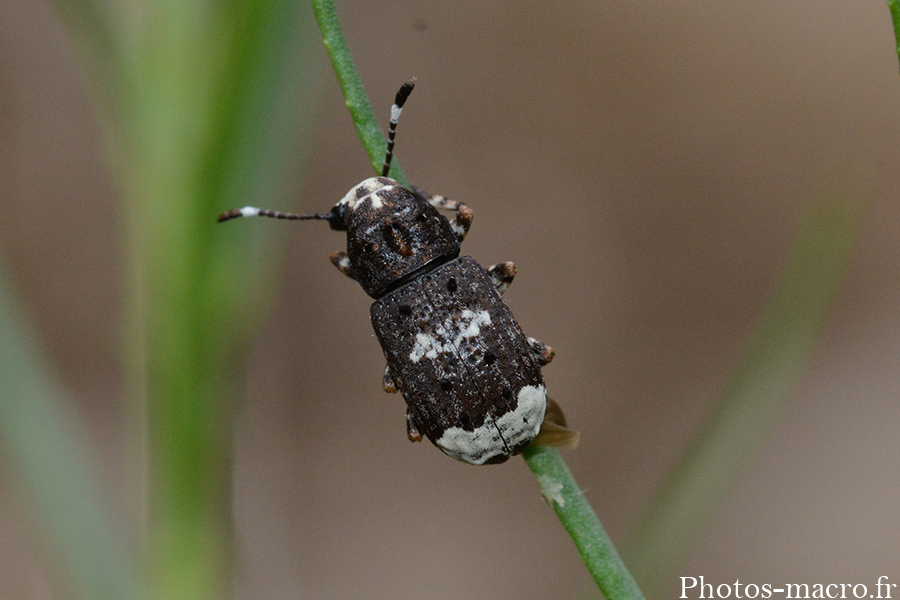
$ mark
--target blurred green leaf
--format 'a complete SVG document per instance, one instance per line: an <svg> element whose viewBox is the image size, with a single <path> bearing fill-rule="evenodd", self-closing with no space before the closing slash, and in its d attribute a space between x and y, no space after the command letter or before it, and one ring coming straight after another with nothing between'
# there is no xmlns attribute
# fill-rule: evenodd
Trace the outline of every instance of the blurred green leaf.
<svg viewBox="0 0 900 600"><path fill-rule="evenodd" d="M149 578L152 596L163 598L217 598L229 593L232 563L231 483L232 421L247 341L265 312L271 286L261 229L231 228L215 224L220 211L249 203L269 203L273 195L283 195L285 168L296 163L303 122L317 91L308 84L321 63L308 60L318 42L308 5L288 0L227 0L213 3L190 0L149 0L124 6L80 0L58 3L85 55L105 117L110 146L124 202L128 300L125 312L129 387L142 429L132 435L145 449Z"/></svg>
<svg viewBox="0 0 900 600"><path fill-rule="evenodd" d="M888 0L888 5L891 13L894 32L897 46L896 50L898 55L898 59L900 59L900 0Z"/></svg>

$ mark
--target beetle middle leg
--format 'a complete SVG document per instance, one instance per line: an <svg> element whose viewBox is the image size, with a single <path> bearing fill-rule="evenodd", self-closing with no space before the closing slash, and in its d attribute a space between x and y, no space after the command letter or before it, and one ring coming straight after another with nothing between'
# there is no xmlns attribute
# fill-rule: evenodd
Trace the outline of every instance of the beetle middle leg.
<svg viewBox="0 0 900 600"><path fill-rule="evenodd" d="M419 431L412 414L407 406L406 415L406 426L408 439L412 442L420 442L422 439L422 435ZM390 365L386 365L383 378L383 388L385 392L392 393L396 393L398 390L391 374Z"/></svg>
<svg viewBox="0 0 900 600"><path fill-rule="evenodd" d="M459 241L462 242L469 230L475 213L463 202L447 198L443 196L429 193L415 186L411 186L411 190L416 195L422 198L438 209L448 210L456 212L456 216L451 222L451 226Z"/></svg>
<svg viewBox="0 0 900 600"><path fill-rule="evenodd" d="M386 365L383 377L382 386L384 391L388 393L397 393L398 389L393 379L392 374L390 369L390 365Z"/></svg>
<svg viewBox="0 0 900 600"><path fill-rule="evenodd" d="M412 442L420 442L422 439L422 435L419 431L411 412L409 408L407 408L406 416L407 426L407 431L408 439Z"/></svg>
<svg viewBox="0 0 900 600"><path fill-rule="evenodd" d="M499 263L491 266L487 270L493 284L501 296L506 291L517 273L514 263L509 261L503 263Z"/></svg>
<svg viewBox="0 0 900 600"><path fill-rule="evenodd" d="M408 439L412 442L420 442L422 439L422 435L419 431L412 414L407 406L406 415L406 426ZM398 390L391 374L390 365L386 365L383 378L383 388L385 392L392 393L396 393Z"/></svg>

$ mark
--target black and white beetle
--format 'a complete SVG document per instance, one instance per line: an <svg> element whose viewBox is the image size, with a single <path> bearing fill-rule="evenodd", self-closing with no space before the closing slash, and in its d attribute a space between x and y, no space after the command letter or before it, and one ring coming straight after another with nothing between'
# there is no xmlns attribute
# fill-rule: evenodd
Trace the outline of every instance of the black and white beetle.
<svg viewBox="0 0 900 600"><path fill-rule="evenodd" d="M387 360L383 386L387 392L401 391L407 405L407 430L410 441L420 441L423 434L447 455L470 464L500 463L521 452L537 435L545 416L548 400L540 367L551 361L554 352L548 346L525 336L501 296L516 274L513 262L501 263L486 269L469 256L460 256L460 244L471 226L473 214L464 203L403 187L388 176L397 121L416 80L410 80L399 89L391 113L388 147L381 177L368 178L351 189L328 213L309 215L292 214L247 207L222 213L218 221L253 216L307 220L327 220L332 230L347 231L347 250L333 253L330 259L343 274L357 281L374 300L370 318ZM452 223L436 209L456 211Z"/></svg>

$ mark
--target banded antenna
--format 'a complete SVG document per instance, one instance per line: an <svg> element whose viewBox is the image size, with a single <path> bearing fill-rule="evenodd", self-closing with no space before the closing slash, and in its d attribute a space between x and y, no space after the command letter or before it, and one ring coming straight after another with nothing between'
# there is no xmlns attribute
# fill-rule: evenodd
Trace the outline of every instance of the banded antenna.
<svg viewBox="0 0 900 600"><path fill-rule="evenodd" d="M242 217L249 217L258 216L290 220L331 220L336 217L330 213L324 214L314 214L310 215L276 211L247 206L239 209L234 209L224 212L217 218L217 222L221 222L232 219Z"/></svg>
<svg viewBox="0 0 900 600"><path fill-rule="evenodd" d="M248 206L242 208L229 210L218 216L217 223L241 217L265 217L290 220L326 220L334 227L342 228L341 217L333 209L330 213L318 214L303 214L275 211ZM414 88L417 78L412 78L401 86L396 95L394 103L391 108L391 115L389 123L389 133L386 153L381 176L387 177L392 159L397 125L404 104Z"/></svg>
<svg viewBox="0 0 900 600"><path fill-rule="evenodd" d="M395 141L396 128L404 103L411 93L416 82L416 77L403 84L396 94L395 101L391 109L391 117L389 123L389 131L387 147L385 159L382 170L382 176L387 178L393 154L393 149Z"/></svg>

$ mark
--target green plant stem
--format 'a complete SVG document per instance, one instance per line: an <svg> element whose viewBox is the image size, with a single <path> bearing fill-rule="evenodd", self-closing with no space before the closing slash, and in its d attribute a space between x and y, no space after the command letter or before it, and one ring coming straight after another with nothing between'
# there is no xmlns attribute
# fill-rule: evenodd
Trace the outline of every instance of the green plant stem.
<svg viewBox="0 0 900 600"><path fill-rule="evenodd" d="M585 497L558 450L554 448L533 445L526 449L523 455L528 466L535 476L541 489L541 494L554 510L563 526L572 538L584 563L607 600L638 600L644 597L635 580L626 567L594 511Z"/></svg>
<svg viewBox="0 0 900 600"><path fill-rule="evenodd" d="M898 60L900 60L900 0L888 0L888 4L891 14L897 48Z"/></svg>
<svg viewBox="0 0 900 600"><path fill-rule="evenodd" d="M330 0L311 0L322 36L323 42L329 55L346 103L360 139L368 155L376 174L380 175L385 155L387 143L376 118L339 22L335 6ZM395 156L392 163L389 175L403 186L409 188L409 183Z"/></svg>
<svg viewBox="0 0 900 600"><path fill-rule="evenodd" d="M553 506L564 526L572 537L592 575L609 600L634 600L643 598L633 579L624 566L593 510L584 498L558 451L551 448L536 446L525 451L525 459L541 485L543 494ZM341 28L334 5L330 0L311 0L325 44L356 128L376 172L380 172L386 146L385 139L375 117ZM390 175L403 185L408 186L405 176L395 160Z"/></svg>
<svg viewBox="0 0 900 600"><path fill-rule="evenodd" d="M625 556L642 588L650 598L665 597L671 585L671 577L684 560L686 551L701 532L713 509L720 504L735 483L752 456L764 442L790 399L790 393L812 355L846 270L855 242L862 212L858 203L842 198L825 198L812 204L798 231L775 290L747 346L742 361L704 426L665 482L638 524L626 549Z"/></svg>

